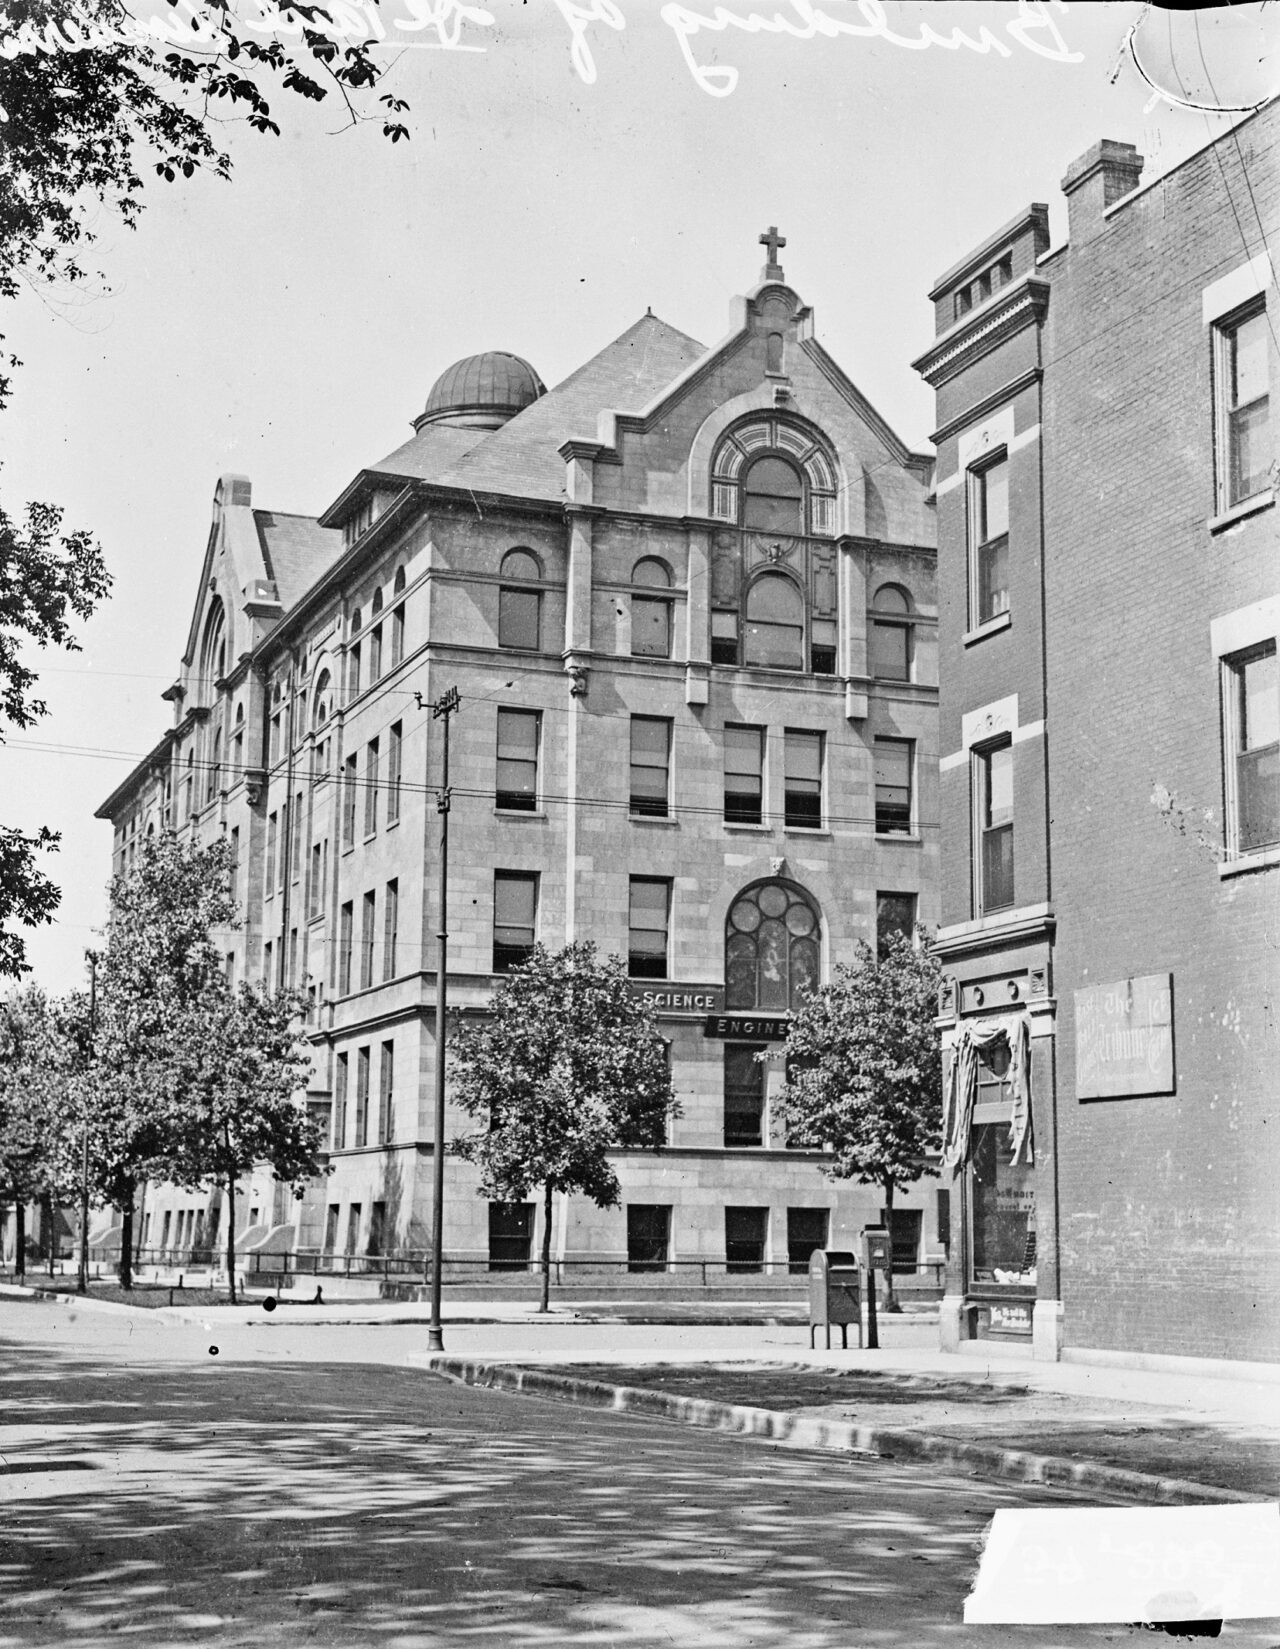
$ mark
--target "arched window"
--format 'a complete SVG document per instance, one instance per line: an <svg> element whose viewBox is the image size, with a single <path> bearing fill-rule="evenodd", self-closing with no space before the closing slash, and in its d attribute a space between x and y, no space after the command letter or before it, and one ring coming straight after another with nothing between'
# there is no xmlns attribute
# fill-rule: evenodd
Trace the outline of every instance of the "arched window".
<svg viewBox="0 0 1280 1649"><path fill-rule="evenodd" d="M764 573L749 586L746 599L745 664L795 670L804 670L805 611L803 595L794 581L783 573Z"/></svg>
<svg viewBox="0 0 1280 1649"><path fill-rule="evenodd" d="M188 820L193 816L195 803L194 786L194 751L188 751L185 767L184 786L184 819Z"/></svg>
<svg viewBox="0 0 1280 1649"><path fill-rule="evenodd" d="M636 595L631 597L631 655L667 658L671 657L672 602L669 596ZM636 562L632 574L632 583L645 589L670 590L672 573L666 563L655 557L645 557Z"/></svg>
<svg viewBox="0 0 1280 1649"><path fill-rule="evenodd" d="M397 597L404 592L406 585L406 575L404 566L402 565L397 568L394 576L393 589L393 596Z"/></svg>
<svg viewBox="0 0 1280 1649"><path fill-rule="evenodd" d="M876 591L872 603L869 637L870 647L870 674L879 680L908 681L912 678L913 649L913 628L909 620L911 606L909 594L897 584L884 584Z"/></svg>
<svg viewBox="0 0 1280 1649"><path fill-rule="evenodd" d="M237 707L234 724L232 742L232 761L236 778L243 774L244 762L245 714L243 703Z"/></svg>
<svg viewBox="0 0 1280 1649"><path fill-rule="evenodd" d="M541 590L528 587L508 587L504 582L499 591L498 640L499 647L530 651L540 650ZM516 547L506 553L501 562L500 575L503 580L540 581L543 575L542 565L531 550Z"/></svg>
<svg viewBox="0 0 1280 1649"><path fill-rule="evenodd" d="M358 635L361 629L362 623L361 609L357 608L352 613L349 626L350 636Z"/></svg>
<svg viewBox="0 0 1280 1649"><path fill-rule="evenodd" d="M224 608L221 599L215 599L211 606L206 622L200 661L200 680L198 686L199 701L203 704L211 704L216 694L216 683L226 675L226 637Z"/></svg>
<svg viewBox="0 0 1280 1649"><path fill-rule="evenodd" d="M373 595L371 607L371 613L374 617L381 612L383 607L383 596L380 587Z"/></svg>
<svg viewBox="0 0 1280 1649"><path fill-rule="evenodd" d="M221 727L214 729L211 743L210 758L207 774L206 793L206 801L212 801L217 795L221 784L222 744L223 736Z"/></svg>
<svg viewBox="0 0 1280 1649"><path fill-rule="evenodd" d="M312 726L313 730L318 730L324 725L328 718L330 702L331 677L328 669L323 669L317 679L313 695Z"/></svg>
<svg viewBox="0 0 1280 1649"><path fill-rule="evenodd" d="M793 883L775 880L758 883L741 893L730 908L726 922L725 949L725 1010L791 1011L803 1007L807 993L817 990L819 984L821 921L816 905Z"/></svg>
<svg viewBox="0 0 1280 1649"><path fill-rule="evenodd" d="M766 455L754 461L747 471L743 484L742 525L749 530L802 534L805 529L804 488L800 474L790 462L778 456Z"/></svg>

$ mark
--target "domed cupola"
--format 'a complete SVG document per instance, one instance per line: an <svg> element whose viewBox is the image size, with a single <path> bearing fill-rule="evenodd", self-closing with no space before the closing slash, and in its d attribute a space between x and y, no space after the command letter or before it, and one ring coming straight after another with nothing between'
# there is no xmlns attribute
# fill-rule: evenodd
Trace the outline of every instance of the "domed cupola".
<svg viewBox="0 0 1280 1649"><path fill-rule="evenodd" d="M487 430L496 429L546 393L545 386L526 360L504 351L491 351L464 358L448 368L433 384L423 413L414 420L415 432L431 424Z"/></svg>

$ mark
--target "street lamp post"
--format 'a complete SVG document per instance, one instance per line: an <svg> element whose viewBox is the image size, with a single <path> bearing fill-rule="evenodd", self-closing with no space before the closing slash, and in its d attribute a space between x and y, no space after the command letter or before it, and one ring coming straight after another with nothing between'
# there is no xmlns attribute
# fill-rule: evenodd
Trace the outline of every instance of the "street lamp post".
<svg viewBox="0 0 1280 1649"><path fill-rule="evenodd" d="M443 1248L444 1148L446 1055L445 1050L447 995L447 900L448 828L450 804L449 775L449 743L450 717L459 709L460 697L457 687L451 688L432 704L433 719L443 720L442 778L437 803L440 819L437 974L435 1025L435 1081L433 1147L433 1186L431 1264L431 1310L427 1348L434 1351L444 1350L441 1319L441 1295Z"/></svg>

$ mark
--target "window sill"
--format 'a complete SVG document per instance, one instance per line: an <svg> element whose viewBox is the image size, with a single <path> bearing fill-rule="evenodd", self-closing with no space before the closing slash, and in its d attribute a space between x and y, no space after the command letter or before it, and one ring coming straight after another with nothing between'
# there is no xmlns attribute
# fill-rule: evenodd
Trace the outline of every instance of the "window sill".
<svg viewBox="0 0 1280 1649"><path fill-rule="evenodd" d="M362 845L367 845L376 838L377 832L376 830L370 832L366 832L362 839Z"/></svg>
<svg viewBox="0 0 1280 1649"><path fill-rule="evenodd" d="M663 828L679 827L679 820L673 817L662 817L632 813L628 815L628 822L636 825Z"/></svg>
<svg viewBox="0 0 1280 1649"><path fill-rule="evenodd" d="M828 829L822 826L808 826L784 824L784 833L790 835L798 835L809 838L830 838L833 833Z"/></svg>
<svg viewBox="0 0 1280 1649"><path fill-rule="evenodd" d="M762 822L758 824L725 820L722 824L726 832L732 834L744 833L749 834L770 834L773 827Z"/></svg>
<svg viewBox="0 0 1280 1649"><path fill-rule="evenodd" d="M1280 866L1280 844L1268 848L1241 855L1230 860L1219 863L1217 868L1220 879L1226 879L1234 876L1265 869Z"/></svg>
<svg viewBox="0 0 1280 1649"><path fill-rule="evenodd" d="M389 831L398 827L400 820L398 816L395 818L387 821L384 827L384 831Z"/></svg>
<svg viewBox="0 0 1280 1649"><path fill-rule="evenodd" d="M875 839L877 843L921 846L923 842L922 836L914 832L889 832L875 831Z"/></svg>
<svg viewBox="0 0 1280 1649"><path fill-rule="evenodd" d="M1005 611L991 619L966 631L962 636L962 644L966 647L976 644L1011 627L1011 612Z"/></svg>
<svg viewBox="0 0 1280 1649"><path fill-rule="evenodd" d="M1210 534L1215 535L1228 529L1248 517L1274 506L1275 502L1275 491L1270 488L1249 498L1210 518L1206 525Z"/></svg>
<svg viewBox="0 0 1280 1649"><path fill-rule="evenodd" d="M549 815L543 810L532 810L494 807L493 816L509 821L526 820L545 821Z"/></svg>

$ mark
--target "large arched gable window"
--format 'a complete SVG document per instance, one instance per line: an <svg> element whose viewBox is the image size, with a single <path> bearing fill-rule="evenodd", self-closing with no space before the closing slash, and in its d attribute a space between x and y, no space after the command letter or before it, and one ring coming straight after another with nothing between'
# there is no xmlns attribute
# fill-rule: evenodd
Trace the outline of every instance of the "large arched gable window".
<svg viewBox="0 0 1280 1649"><path fill-rule="evenodd" d="M216 685L226 674L227 643L224 605L220 599L214 599L206 620L200 658L199 698L201 703L210 704L216 695Z"/></svg>
<svg viewBox="0 0 1280 1649"><path fill-rule="evenodd" d="M816 905L804 891L789 881L774 880L757 883L741 892L731 905L725 924L725 1010L791 1011L803 1007L807 993L818 989L820 974L821 917Z"/></svg>
<svg viewBox="0 0 1280 1649"><path fill-rule="evenodd" d="M724 434L711 465L711 512L717 519L741 525L749 530L832 536L835 531L836 468L834 458L824 441L809 428L778 418L756 416Z"/></svg>

